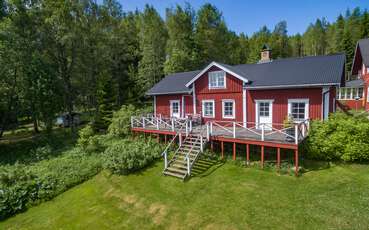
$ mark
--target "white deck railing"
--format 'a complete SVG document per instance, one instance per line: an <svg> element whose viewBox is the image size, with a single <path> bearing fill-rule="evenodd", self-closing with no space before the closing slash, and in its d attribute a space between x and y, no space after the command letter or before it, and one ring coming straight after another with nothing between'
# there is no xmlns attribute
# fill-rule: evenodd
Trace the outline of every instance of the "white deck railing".
<svg viewBox="0 0 369 230"><path fill-rule="evenodd" d="M222 131L227 134L235 138L246 138L251 135L254 135L262 141L269 137L272 138L271 136L276 134L280 134L279 138L284 138L288 140L297 144L307 136L309 128L309 120L305 120L298 123L293 124L292 126L287 128L283 127L283 124L271 123L240 122L222 121L209 121L206 123L207 137L208 141L211 136L221 135Z"/></svg>
<svg viewBox="0 0 369 230"><path fill-rule="evenodd" d="M134 128L148 128L146 127L154 128L158 130L164 129L170 130L174 132L176 132L179 130L184 130L186 134L186 136L191 132L193 127L192 124L192 120L187 118L186 118L164 117L160 115L158 116L147 115L143 116L132 116L131 119L131 127Z"/></svg>

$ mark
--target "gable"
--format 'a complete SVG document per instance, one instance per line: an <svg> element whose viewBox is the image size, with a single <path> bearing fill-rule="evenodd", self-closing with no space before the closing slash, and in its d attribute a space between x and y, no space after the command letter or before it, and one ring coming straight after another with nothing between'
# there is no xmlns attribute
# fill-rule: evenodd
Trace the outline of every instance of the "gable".
<svg viewBox="0 0 369 230"><path fill-rule="evenodd" d="M192 79L186 85L186 87L188 87L192 84L199 78L209 71L210 68L215 67L226 72L227 73L244 82L248 82L248 79L246 79L243 73L237 69L232 66L227 65L214 62L212 62Z"/></svg>

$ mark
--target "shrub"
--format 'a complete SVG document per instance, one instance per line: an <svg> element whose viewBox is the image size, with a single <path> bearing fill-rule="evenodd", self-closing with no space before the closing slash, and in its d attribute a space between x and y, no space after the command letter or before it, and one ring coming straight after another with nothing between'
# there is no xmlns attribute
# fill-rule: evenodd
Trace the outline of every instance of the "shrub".
<svg viewBox="0 0 369 230"><path fill-rule="evenodd" d="M90 125L87 125L79 131L79 138L77 142L77 145L83 149L86 149L90 142L91 137L95 135L93 127L89 124Z"/></svg>
<svg viewBox="0 0 369 230"><path fill-rule="evenodd" d="M137 141L133 142L128 140L116 140L105 150L103 158L104 162L103 164L104 168L109 169L112 173L125 175L145 167L161 156L162 148L160 144L156 143L152 140L146 141Z"/></svg>
<svg viewBox="0 0 369 230"><path fill-rule="evenodd" d="M320 121L313 121L311 125L309 136L305 142L304 147L308 158L320 160L342 160L347 162L358 161L369 161L369 120L364 116L350 116L343 113L335 113L326 121L322 122Z"/></svg>
<svg viewBox="0 0 369 230"><path fill-rule="evenodd" d="M114 112L111 124L109 125L108 132L110 135L117 136L125 136L129 134L130 132L131 116L134 116L139 111L132 105L127 105L129 106L124 105L121 109L115 112Z"/></svg>
<svg viewBox="0 0 369 230"><path fill-rule="evenodd" d="M3 219L23 210L35 203L45 200L49 200L69 188L90 178L101 170L101 161L98 155L86 154L77 148L59 157L42 161L36 164L28 166L19 164L3 166L0 167L0 219Z"/></svg>

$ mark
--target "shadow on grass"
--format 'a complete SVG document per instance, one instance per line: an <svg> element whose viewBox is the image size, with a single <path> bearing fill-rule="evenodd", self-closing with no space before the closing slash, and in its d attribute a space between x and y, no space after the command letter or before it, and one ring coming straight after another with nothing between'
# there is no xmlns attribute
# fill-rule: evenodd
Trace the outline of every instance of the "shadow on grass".
<svg viewBox="0 0 369 230"><path fill-rule="evenodd" d="M191 177L200 177L200 178L209 176L210 175L213 173L226 162L218 160L203 158L202 158L198 160L193 167L191 173Z"/></svg>

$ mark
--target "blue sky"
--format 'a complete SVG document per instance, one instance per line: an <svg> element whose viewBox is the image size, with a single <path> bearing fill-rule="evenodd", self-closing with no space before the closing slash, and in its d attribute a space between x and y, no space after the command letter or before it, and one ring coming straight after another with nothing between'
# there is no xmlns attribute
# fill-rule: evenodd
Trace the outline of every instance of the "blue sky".
<svg viewBox="0 0 369 230"><path fill-rule="evenodd" d="M340 13L345 14L347 8L352 9L357 6L363 9L369 7L369 0L280 0L256 0L252 1L246 0L192 0L187 0L196 10L205 3L209 2L213 4L222 11L228 28L238 33L243 32L250 35L260 29L263 25L267 25L269 29L273 29L275 24L282 20L287 20L288 34L303 33L309 24L319 18L324 17L330 22L335 20ZM146 3L153 5L164 18L165 16L165 9L176 5L176 3L183 5L185 1L181 0L117 0L122 4L124 11L134 10L137 9L142 10Z"/></svg>

